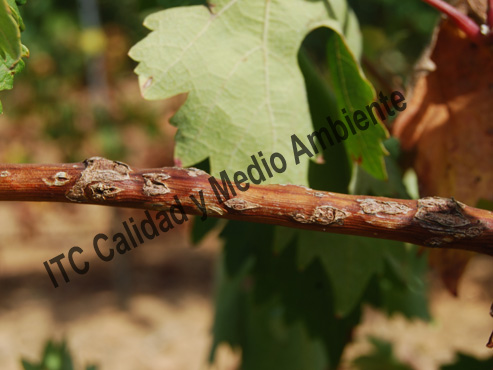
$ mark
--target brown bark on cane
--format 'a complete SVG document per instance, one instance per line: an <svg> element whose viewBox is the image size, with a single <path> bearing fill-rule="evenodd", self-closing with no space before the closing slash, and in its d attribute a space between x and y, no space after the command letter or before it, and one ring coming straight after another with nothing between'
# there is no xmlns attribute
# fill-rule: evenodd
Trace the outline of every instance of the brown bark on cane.
<svg viewBox="0 0 493 370"><path fill-rule="evenodd" d="M0 165L0 201L39 201L96 204L110 206L157 210L168 210L177 196L187 213L197 215L203 214L189 196L200 199L199 192L203 195L208 216L229 219L272 224L290 227L395 240L436 248L449 248L469 250L493 256L493 213L465 205L453 199L432 197L415 200L408 200L340 194L315 190L295 185L251 185L247 191L241 192L232 183L237 196L218 199L209 181L212 177L205 172L191 168L177 168L133 169L123 163L94 156L82 163L41 165L35 164L10 164Z"/></svg>

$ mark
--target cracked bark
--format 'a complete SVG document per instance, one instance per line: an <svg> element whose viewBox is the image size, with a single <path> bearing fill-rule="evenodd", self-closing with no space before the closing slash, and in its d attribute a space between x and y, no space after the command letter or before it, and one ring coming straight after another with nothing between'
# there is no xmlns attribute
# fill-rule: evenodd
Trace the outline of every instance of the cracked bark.
<svg viewBox="0 0 493 370"><path fill-rule="evenodd" d="M168 210L174 201L174 195L178 196L186 212L195 215L203 214L190 197L202 191L208 216L229 219L272 224L289 227L402 241L434 248L451 248L469 250L493 256L493 213L465 205L453 199L430 197L417 200L407 200L378 197L348 195L319 191L296 185L253 185L245 192L236 190L237 196L227 200L218 201L209 182L210 175L202 171L190 168L131 169L127 164L98 157L93 157L81 163L40 165L36 164L0 164L0 201L41 201L92 204L154 210Z"/></svg>

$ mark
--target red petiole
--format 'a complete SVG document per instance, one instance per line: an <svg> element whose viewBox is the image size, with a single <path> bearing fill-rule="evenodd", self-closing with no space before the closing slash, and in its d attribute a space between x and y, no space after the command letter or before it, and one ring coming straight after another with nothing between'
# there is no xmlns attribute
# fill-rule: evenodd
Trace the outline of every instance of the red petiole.
<svg viewBox="0 0 493 370"><path fill-rule="evenodd" d="M488 0L487 23L489 28L486 35L481 32L481 27L470 18L462 13L452 6L442 0L422 0L425 2L434 7L454 21L459 28L466 33L467 36L474 42L479 44L484 42L486 36L491 39L491 30L493 23L493 0Z"/></svg>

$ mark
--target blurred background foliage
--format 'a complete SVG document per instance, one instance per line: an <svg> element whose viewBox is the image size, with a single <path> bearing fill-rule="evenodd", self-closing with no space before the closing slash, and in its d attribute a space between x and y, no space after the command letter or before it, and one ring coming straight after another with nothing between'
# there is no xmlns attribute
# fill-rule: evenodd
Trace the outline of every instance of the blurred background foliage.
<svg viewBox="0 0 493 370"><path fill-rule="evenodd" d="M22 365L24 370L73 370L75 369L70 351L69 350L66 341L56 342L49 340L45 345L40 362L32 362L25 359L22 360ZM84 370L97 370L97 367L93 365L88 365Z"/></svg>
<svg viewBox="0 0 493 370"><path fill-rule="evenodd" d="M430 41L431 36L439 18L439 13L428 5L421 1L409 1L399 2L395 0L374 0L367 2L356 0L348 0L349 4L357 14L363 36L364 57L362 63L369 77L377 90L381 88L385 91L405 87L411 77L414 64Z"/></svg>
<svg viewBox="0 0 493 370"><path fill-rule="evenodd" d="M22 42L30 45L31 56L27 61L28 67L16 78L14 90L0 93L6 108L2 122L10 123L17 128L17 132L35 130L41 140L49 145L58 161L80 161L89 152L115 159L125 160L129 154L126 141L125 131L133 132L129 125L142 132L144 140L159 140L158 112L133 92L138 88L133 70L136 64L127 57L129 48L149 32L142 26L145 16L161 9L173 6L204 3L199 1L127 0L77 1L48 0L29 2L21 11L25 23L29 25L22 35ZM5 162L36 162L41 159L35 148L24 147L15 139L1 145L0 154ZM136 138L130 133L129 138Z"/></svg>
<svg viewBox="0 0 493 370"><path fill-rule="evenodd" d="M122 131L132 125L137 126L150 140L159 136L158 113L137 97L125 95L125 86L137 83L133 70L135 63L126 56L129 48L144 37L148 32L142 25L145 16L158 10L176 6L204 4L206 1L194 0L185 1L173 0L100 0L92 10L87 6L81 6L85 1L46 0L29 2L21 10L26 28L22 35L23 43L29 47L31 54L27 62L28 67L16 79L16 89L0 94L5 101L6 117L16 125L26 125L42 134L42 138L54 148L60 149L59 161L78 161L85 157L89 148L101 155L116 159L125 160L129 154ZM428 41L437 19L437 12L419 0L399 3L395 0L375 0L370 3L354 0L349 2L358 16L364 38L364 53L363 64L368 76L377 88L388 90L403 86L411 72L413 64ZM17 146L6 154L4 145L1 154L6 162L31 162L40 157L34 151Z"/></svg>

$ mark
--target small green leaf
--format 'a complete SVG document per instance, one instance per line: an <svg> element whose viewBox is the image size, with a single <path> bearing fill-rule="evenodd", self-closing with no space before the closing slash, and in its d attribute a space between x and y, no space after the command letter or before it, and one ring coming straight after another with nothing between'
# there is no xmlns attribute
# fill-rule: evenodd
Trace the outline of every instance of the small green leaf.
<svg viewBox="0 0 493 370"><path fill-rule="evenodd" d="M481 198L477 203L475 206L475 207L487 210L493 211L493 201L487 199Z"/></svg>
<svg viewBox="0 0 493 370"><path fill-rule="evenodd" d="M24 359L21 360L24 370L74 370L72 359L66 343L64 340L59 343L49 340L46 344L44 348L42 358L39 364L30 363Z"/></svg>
<svg viewBox="0 0 493 370"><path fill-rule="evenodd" d="M18 20L19 22L19 16L9 4L8 0L0 0L0 57L5 61L9 56L11 60L17 61L21 55L20 30ZM18 9L16 5L14 9Z"/></svg>
<svg viewBox="0 0 493 370"><path fill-rule="evenodd" d="M40 370L40 366L34 364L29 362L26 360L22 359L21 362L22 365L24 370Z"/></svg>
<svg viewBox="0 0 493 370"><path fill-rule="evenodd" d="M364 110L366 106L374 100L375 96L374 91L370 83L364 76L356 61L355 56L346 46L343 39L333 32L328 41L327 50L328 48L327 57L334 90L339 105L341 109L345 109L351 119L356 110ZM340 119L345 125L348 132L348 139L344 142L347 150L352 160L360 164L363 169L373 176L382 180L386 178L386 173L383 159L386 152L381 141L388 136L387 129L379 122L376 126L369 119L369 128L364 131L356 131L355 135L350 134L350 129L341 114L340 117L330 117L333 119Z"/></svg>
<svg viewBox="0 0 493 370"><path fill-rule="evenodd" d="M311 161L309 167L309 184L311 188L342 193L347 193L349 183L351 176L351 164L348 160L344 145L326 145L326 149L320 146L320 142L316 142L322 152L323 162L321 165L315 161ZM314 129L318 131L327 124L326 117L337 111L337 103L334 94L317 69L314 63L308 56L308 51L302 47L299 54L299 64L304 76L310 111L311 116ZM318 29L316 34L310 35L305 42L310 39L319 36L323 43L325 32L322 36ZM338 174L334 177L330 174Z"/></svg>
<svg viewBox="0 0 493 370"><path fill-rule="evenodd" d="M373 351L369 354L358 357L352 362L356 369L361 370L413 370L411 367L399 361L395 356L393 352L393 347L391 343L371 336L369 339L373 346Z"/></svg>
<svg viewBox="0 0 493 370"><path fill-rule="evenodd" d="M13 83L14 75L19 72L24 68L25 64L21 58L29 56L29 52L27 48L21 44L20 37L20 33L24 28L24 24L20 15L16 2L13 0L0 0L0 91L5 90L12 89ZM0 101L0 115L4 112Z"/></svg>

